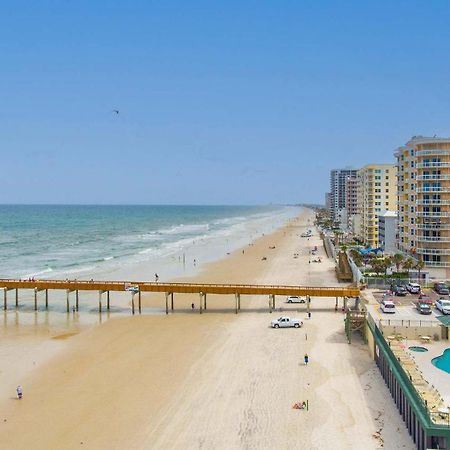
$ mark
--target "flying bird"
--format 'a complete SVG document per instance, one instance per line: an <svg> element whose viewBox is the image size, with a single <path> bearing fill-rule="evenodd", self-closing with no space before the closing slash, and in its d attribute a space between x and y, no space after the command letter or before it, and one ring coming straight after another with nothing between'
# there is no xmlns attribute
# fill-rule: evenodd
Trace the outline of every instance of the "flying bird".
<svg viewBox="0 0 450 450"><path fill-rule="evenodd" d="M115 109L113 109L113 112L117 114L118 115L119 114L119 110Z"/></svg>

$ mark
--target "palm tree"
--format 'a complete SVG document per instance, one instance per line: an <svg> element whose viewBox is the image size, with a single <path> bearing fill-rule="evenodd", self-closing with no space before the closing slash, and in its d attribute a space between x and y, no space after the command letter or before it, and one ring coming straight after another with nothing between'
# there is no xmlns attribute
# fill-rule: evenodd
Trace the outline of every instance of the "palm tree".
<svg viewBox="0 0 450 450"><path fill-rule="evenodd" d="M407 258L403 264L403 268L407 271L409 278L409 273L411 269L415 266L415 261L411 258Z"/></svg>
<svg viewBox="0 0 450 450"><path fill-rule="evenodd" d="M421 271L425 266L425 264L423 260L419 260L416 264L414 268L417 269L418 273L418 278L420 282L421 276Z"/></svg>
<svg viewBox="0 0 450 450"><path fill-rule="evenodd" d="M384 269L385 276L387 276L387 271L391 266L393 262L392 258L388 257L385 257L382 261L382 266Z"/></svg>
<svg viewBox="0 0 450 450"><path fill-rule="evenodd" d="M404 257L402 254L398 253L396 253L392 258L393 263L395 264L397 273L399 272L400 266L403 262L404 261Z"/></svg>
<svg viewBox="0 0 450 450"><path fill-rule="evenodd" d="M377 274L378 275L384 271L385 269L383 260L379 259L373 259L371 262L371 266L372 268Z"/></svg>

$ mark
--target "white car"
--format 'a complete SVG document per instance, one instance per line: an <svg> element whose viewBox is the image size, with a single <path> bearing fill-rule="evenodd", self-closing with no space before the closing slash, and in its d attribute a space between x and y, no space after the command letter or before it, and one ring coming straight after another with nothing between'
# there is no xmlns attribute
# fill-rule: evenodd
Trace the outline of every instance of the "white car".
<svg viewBox="0 0 450 450"><path fill-rule="evenodd" d="M306 303L306 299L305 297L295 296L289 296L286 298L286 302L289 303Z"/></svg>
<svg viewBox="0 0 450 450"><path fill-rule="evenodd" d="M449 300L441 299L437 299L435 303L436 308L442 312L444 314L450 314L450 302Z"/></svg>
<svg viewBox="0 0 450 450"><path fill-rule="evenodd" d="M383 300L381 303L380 307L383 312L386 313L395 313L396 311L394 302L389 300Z"/></svg>
<svg viewBox="0 0 450 450"><path fill-rule="evenodd" d="M412 294L419 294L421 291L421 287L419 284L410 282L406 284L406 289Z"/></svg>
<svg viewBox="0 0 450 450"><path fill-rule="evenodd" d="M280 317L280 318L273 320L272 319L271 326L273 328L286 328L291 327L300 328L303 324L304 323L297 319L292 319L288 317Z"/></svg>

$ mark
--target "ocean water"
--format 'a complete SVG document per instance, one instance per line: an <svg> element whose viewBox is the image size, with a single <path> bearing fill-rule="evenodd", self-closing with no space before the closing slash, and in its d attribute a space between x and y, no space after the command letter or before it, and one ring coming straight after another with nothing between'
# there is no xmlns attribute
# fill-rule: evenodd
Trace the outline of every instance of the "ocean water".
<svg viewBox="0 0 450 450"><path fill-rule="evenodd" d="M219 258L263 234L271 231L299 213L299 208L279 206L51 206L2 205L0 209L0 278L54 278L153 279L155 271L166 278L192 272L203 263Z"/></svg>

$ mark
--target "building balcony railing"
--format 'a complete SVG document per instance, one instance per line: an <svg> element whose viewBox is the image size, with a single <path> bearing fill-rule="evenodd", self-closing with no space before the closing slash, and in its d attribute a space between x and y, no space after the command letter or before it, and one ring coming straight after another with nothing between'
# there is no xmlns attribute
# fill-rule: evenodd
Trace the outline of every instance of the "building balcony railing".
<svg viewBox="0 0 450 450"><path fill-rule="evenodd" d="M426 267L444 267L442 268L450 267L450 261L424 261Z"/></svg>
<svg viewBox="0 0 450 450"><path fill-rule="evenodd" d="M440 249L432 248L420 247L418 246L416 250L418 254L438 255L450 255L450 248L444 248Z"/></svg>
<svg viewBox="0 0 450 450"><path fill-rule="evenodd" d="M438 174L434 174L436 175L418 175L416 178L417 181L436 180L450 180L450 175Z"/></svg>
<svg viewBox="0 0 450 450"><path fill-rule="evenodd" d="M420 199L416 200L416 202L417 205L433 205L437 206L442 205L450 205L450 200L434 199Z"/></svg>
<svg viewBox="0 0 450 450"><path fill-rule="evenodd" d="M446 243L450 242L450 237L430 236L417 236L416 239L419 242L441 242Z"/></svg>
<svg viewBox="0 0 450 450"><path fill-rule="evenodd" d="M450 149L439 149L435 148L437 149L431 149L419 150L416 152L416 156L441 155L450 155Z"/></svg>
<svg viewBox="0 0 450 450"><path fill-rule="evenodd" d="M435 193L450 193L450 187L428 186L430 187L426 187L418 188L417 191L419 193L430 193L428 192Z"/></svg>
<svg viewBox="0 0 450 450"><path fill-rule="evenodd" d="M430 223L432 224L427 223L425 224L416 224L416 228L420 230L450 230L450 223L444 223L438 224Z"/></svg>
<svg viewBox="0 0 450 450"><path fill-rule="evenodd" d="M439 167L444 168L450 168L450 162L427 162L425 163L417 163L416 168L420 169L427 168Z"/></svg>
<svg viewBox="0 0 450 450"><path fill-rule="evenodd" d="M417 211L416 214L421 217L450 217L450 212L440 212L426 211L428 212L421 211Z"/></svg>

